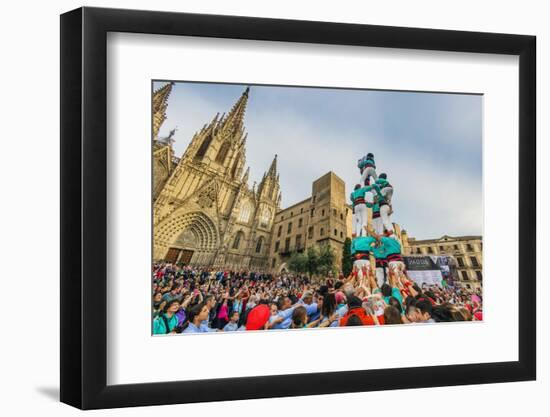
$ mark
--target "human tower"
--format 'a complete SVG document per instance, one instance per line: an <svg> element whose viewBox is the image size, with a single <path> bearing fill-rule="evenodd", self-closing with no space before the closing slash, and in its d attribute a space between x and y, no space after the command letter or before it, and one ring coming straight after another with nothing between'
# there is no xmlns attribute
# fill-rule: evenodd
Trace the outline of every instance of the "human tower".
<svg viewBox="0 0 550 417"><path fill-rule="evenodd" d="M393 210L392 205L393 187L389 182L386 172L377 175L375 162L373 153L369 153L357 161L360 174L360 183L356 185L350 197L353 209L351 254L353 262L354 273L361 275L369 275L374 274L378 286L382 286L387 281L388 271L400 277L404 276L405 266L401 253L401 245L395 234L391 217Z"/></svg>

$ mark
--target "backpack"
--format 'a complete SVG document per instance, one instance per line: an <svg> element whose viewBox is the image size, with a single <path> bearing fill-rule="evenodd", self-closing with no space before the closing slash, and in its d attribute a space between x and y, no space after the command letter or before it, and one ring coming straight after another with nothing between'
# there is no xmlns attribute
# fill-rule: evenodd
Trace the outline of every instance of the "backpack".
<svg viewBox="0 0 550 417"><path fill-rule="evenodd" d="M166 318L165 314L161 314L160 316L162 319L164 323L166 330L166 334L169 334L171 331L169 327L169 323L167 317Z"/></svg>

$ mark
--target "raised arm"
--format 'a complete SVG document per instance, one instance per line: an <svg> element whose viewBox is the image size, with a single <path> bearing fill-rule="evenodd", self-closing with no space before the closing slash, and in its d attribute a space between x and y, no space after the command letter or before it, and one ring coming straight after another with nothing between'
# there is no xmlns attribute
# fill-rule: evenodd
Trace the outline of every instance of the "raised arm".
<svg viewBox="0 0 550 417"><path fill-rule="evenodd" d="M185 299L182 304L182 308L186 309L189 305L192 299L193 299L193 295L191 294L189 294Z"/></svg>

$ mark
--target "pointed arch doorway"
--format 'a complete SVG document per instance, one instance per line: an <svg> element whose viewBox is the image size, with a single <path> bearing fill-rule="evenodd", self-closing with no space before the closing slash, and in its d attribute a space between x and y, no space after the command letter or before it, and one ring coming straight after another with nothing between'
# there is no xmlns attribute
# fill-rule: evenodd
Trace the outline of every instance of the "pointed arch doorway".
<svg viewBox="0 0 550 417"><path fill-rule="evenodd" d="M210 265L213 261L214 256L218 247L219 238L217 229L211 219L203 213L199 212L192 212L174 218L159 228L159 235L170 242L164 256L164 261L175 263L175 262L182 263L186 265Z"/></svg>

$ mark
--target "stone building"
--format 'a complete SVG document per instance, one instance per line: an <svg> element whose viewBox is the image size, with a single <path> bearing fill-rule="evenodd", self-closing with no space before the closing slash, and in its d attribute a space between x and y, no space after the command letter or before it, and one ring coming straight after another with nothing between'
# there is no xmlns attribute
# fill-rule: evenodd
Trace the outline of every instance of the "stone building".
<svg viewBox="0 0 550 417"><path fill-rule="evenodd" d="M332 172L329 172L313 182L311 196L304 200L277 212L275 218L271 240L270 269L280 271L286 269L286 262L293 251L301 252L314 245L330 245L333 249L336 256L336 267L341 268L341 254L346 237L351 237L351 226L352 212L346 201L345 182Z"/></svg>
<svg viewBox="0 0 550 417"><path fill-rule="evenodd" d="M454 258L458 274L457 278L460 284L468 288L478 288L482 286L483 275L482 268L483 263L482 248L482 236L466 236L454 237L445 235L438 239L418 240L408 236L406 231L402 231L401 235L404 255L447 255Z"/></svg>
<svg viewBox="0 0 550 417"><path fill-rule="evenodd" d="M248 186L249 171L246 167L246 145L247 137L243 124L249 93L248 87L227 115L217 115L199 131L195 133L181 158L175 158L172 146L173 133L167 138L158 138L159 129L165 119L168 100L173 84L169 83L153 92L153 235L153 259L203 266L215 266L236 269L266 269L274 217L279 208L281 198L276 155L257 188Z"/></svg>
<svg viewBox="0 0 550 417"><path fill-rule="evenodd" d="M153 182L152 187L153 199L156 199L166 181L177 164L172 147L172 137L176 130L172 131L170 137L159 139L158 134L160 128L166 118L167 102L172 89L173 83L169 83L153 93L152 108L153 118L152 122L153 130Z"/></svg>

